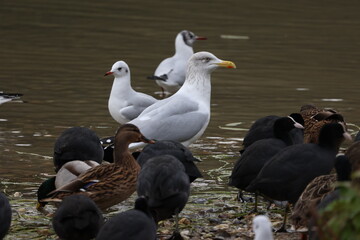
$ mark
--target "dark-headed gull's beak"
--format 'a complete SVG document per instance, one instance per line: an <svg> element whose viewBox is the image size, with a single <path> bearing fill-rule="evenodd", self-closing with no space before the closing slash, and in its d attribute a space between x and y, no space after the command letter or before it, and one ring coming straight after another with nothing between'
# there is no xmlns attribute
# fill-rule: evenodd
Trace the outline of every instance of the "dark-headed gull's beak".
<svg viewBox="0 0 360 240"><path fill-rule="evenodd" d="M207 40L207 38L205 37L200 36L196 36L195 39L198 40Z"/></svg>
<svg viewBox="0 0 360 240"><path fill-rule="evenodd" d="M110 71L108 73L107 71L104 75L104 76L111 75L114 73Z"/></svg>

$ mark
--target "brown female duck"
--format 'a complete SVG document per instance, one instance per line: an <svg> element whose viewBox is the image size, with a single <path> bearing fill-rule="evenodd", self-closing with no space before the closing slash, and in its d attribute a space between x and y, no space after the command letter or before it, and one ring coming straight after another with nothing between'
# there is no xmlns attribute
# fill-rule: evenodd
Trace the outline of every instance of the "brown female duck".
<svg viewBox="0 0 360 240"><path fill-rule="evenodd" d="M337 181L349 181L348 176L350 175L350 171L353 173L360 170L360 141L356 141L346 150L345 155L338 155L336 160L335 167L337 174L322 175L316 178L311 182L307 186L300 197L295 206L292 214L291 219L296 228L305 227L307 226L312 213L313 215L314 206L317 206L327 195L332 193L335 189ZM352 183L357 183L360 179L352 178ZM349 168L345 163L348 162Z"/></svg>
<svg viewBox="0 0 360 240"><path fill-rule="evenodd" d="M296 203L292 212L290 219L294 225L295 229L309 226L308 225L308 220L310 219L311 209L319 203L327 194L331 192L335 189L335 185L337 178L337 174L329 174L327 175L322 175L317 177L310 182L304 190L300 197Z"/></svg>
<svg viewBox="0 0 360 240"><path fill-rule="evenodd" d="M318 139L320 130L324 125L328 123L332 123L341 122L346 126L343 116L334 110L330 109L320 109L315 106L311 104L306 104L301 107L300 112L304 120L304 143L318 143Z"/></svg>
<svg viewBox="0 0 360 240"><path fill-rule="evenodd" d="M129 124L125 124L120 127L115 135L114 158L114 163L101 165L95 167L90 169L71 182L50 193L51 197L41 201L54 202L61 202L64 197L75 194L82 194L90 197L103 210L125 200L135 192L137 179L140 169L139 165L129 151L128 147L130 143L138 142L153 143L153 141L146 139L135 125Z"/></svg>

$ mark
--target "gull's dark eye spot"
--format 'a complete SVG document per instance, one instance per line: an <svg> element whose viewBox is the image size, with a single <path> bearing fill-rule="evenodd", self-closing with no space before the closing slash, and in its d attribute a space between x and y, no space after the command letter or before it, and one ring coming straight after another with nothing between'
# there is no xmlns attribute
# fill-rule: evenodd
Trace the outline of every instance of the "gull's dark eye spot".
<svg viewBox="0 0 360 240"><path fill-rule="evenodd" d="M121 71L123 69L120 67L116 70Z"/></svg>
<svg viewBox="0 0 360 240"><path fill-rule="evenodd" d="M202 60L203 62L207 63L212 59L208 57L204 57Z"/></svg>
<svg viewBox="0 0 360 240"><path fill-rule="evenodd" d="M127 68L125 72L128 73L128 69Z"/></svg>

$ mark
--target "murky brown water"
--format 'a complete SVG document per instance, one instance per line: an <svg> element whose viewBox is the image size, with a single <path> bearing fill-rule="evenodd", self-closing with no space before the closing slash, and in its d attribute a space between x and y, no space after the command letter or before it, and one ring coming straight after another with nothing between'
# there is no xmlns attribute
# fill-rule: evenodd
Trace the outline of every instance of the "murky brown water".
<svg viewBox="0 0 360 240"><path fill-rule="evenodd" d="M210 124L202 138L191 147L194 153L205 161L198 165L209 179L215 179L224 172L218 167L230 168L237 155L245 131L256 118L272 114L283 115L298 111L302 104L311 102L321 107L332 107L342 112L348 122L360 125L358 108L360 83L360 2L355 0L344 1L310 1L299 3L292 1L202 1L168 1L164 2L142 1L49 1L1 0L0 8L0 90L10 92L22 92L27 103L7 103L0 106L0 176L9 193L19 191L32 197L44 173L53 173L51 156L55 140L64 129L73 126L85 126L94 129L100 137L112 135L117 127L117 123L110 116L107 109L107 102L113 80L102 76L116 60L125 60L132 70L132 86L138 90L155 96L159 89L155 83L145 78L154 71L160 60L173 54L174 39L179 30L188 29L199 35L206 36L209 40L196 43L195 51L205 50L213 53L221 59L230 60L237 64L237 70L217 70L212 76L212 114ZM230 128L236 122L235 129Z"/></svg>

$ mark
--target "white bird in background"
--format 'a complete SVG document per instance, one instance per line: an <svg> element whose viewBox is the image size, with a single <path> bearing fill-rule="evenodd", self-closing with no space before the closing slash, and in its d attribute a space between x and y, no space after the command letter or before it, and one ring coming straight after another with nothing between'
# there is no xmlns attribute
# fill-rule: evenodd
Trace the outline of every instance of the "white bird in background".
<svg viewBox="0 0 360 240"><path fill-rule="evenodd" d="M160 140L172 140L181 142L183 145L188 146L202 136L209 122L210 117L211 81L211 72L219 67L236 68L233 62L221 60L209 52L198 52L191 57L188 63L186 79L182 87L174 94L168 98L158 101L146 109L135 119L129 122L137 126L144 135L151 139ZM142 144L131 144L131 148L144 146Z"/></svg>
<svg viewBox="0 0 360 240"><path fill-rule="evenodd" d="M123 61L117 61L112 67L110 71L106 73L105 72L105 76L110 75L114 75L114 79L108 103L108 108L110 113L114 120L121 124L124 124L135 118L146 108L154 103L158 101L158 100L151 96L143 93L137 92L131 87L130 76L130 70L127 64Z"/></svg>
<svg viewBox="0 0 360 240"><path fill-rule="evenodd" d="M258 215L253 218L253 230L255 234L255 236L254 240L273 240L272 227L272 226L271 222L267 216L263 215Z"/></svg>
<svg viewBox="0 0 360 240"><path fill-rule="evenodd" d="M161 87L162 91L162 96L165 97L165 90L169 94L177 91L183 84L185 80L187 63L189 59L194 53L193 49L193 45L196 40L204 40L207 38L197 36L193 33L186 30L184 30L177 34L175 41L175 54L171 57L164 59L159 65L155 71L154 76L149 77L149 79L155 79L157 84Z"/></svg>
<svg viewBox="0 0 360 240"><path fill-rule="evenodd" d="M7 102L14 100L19 100L20 98L23 94L17 93L8 93L0 92L0 105Z"/></svg>

